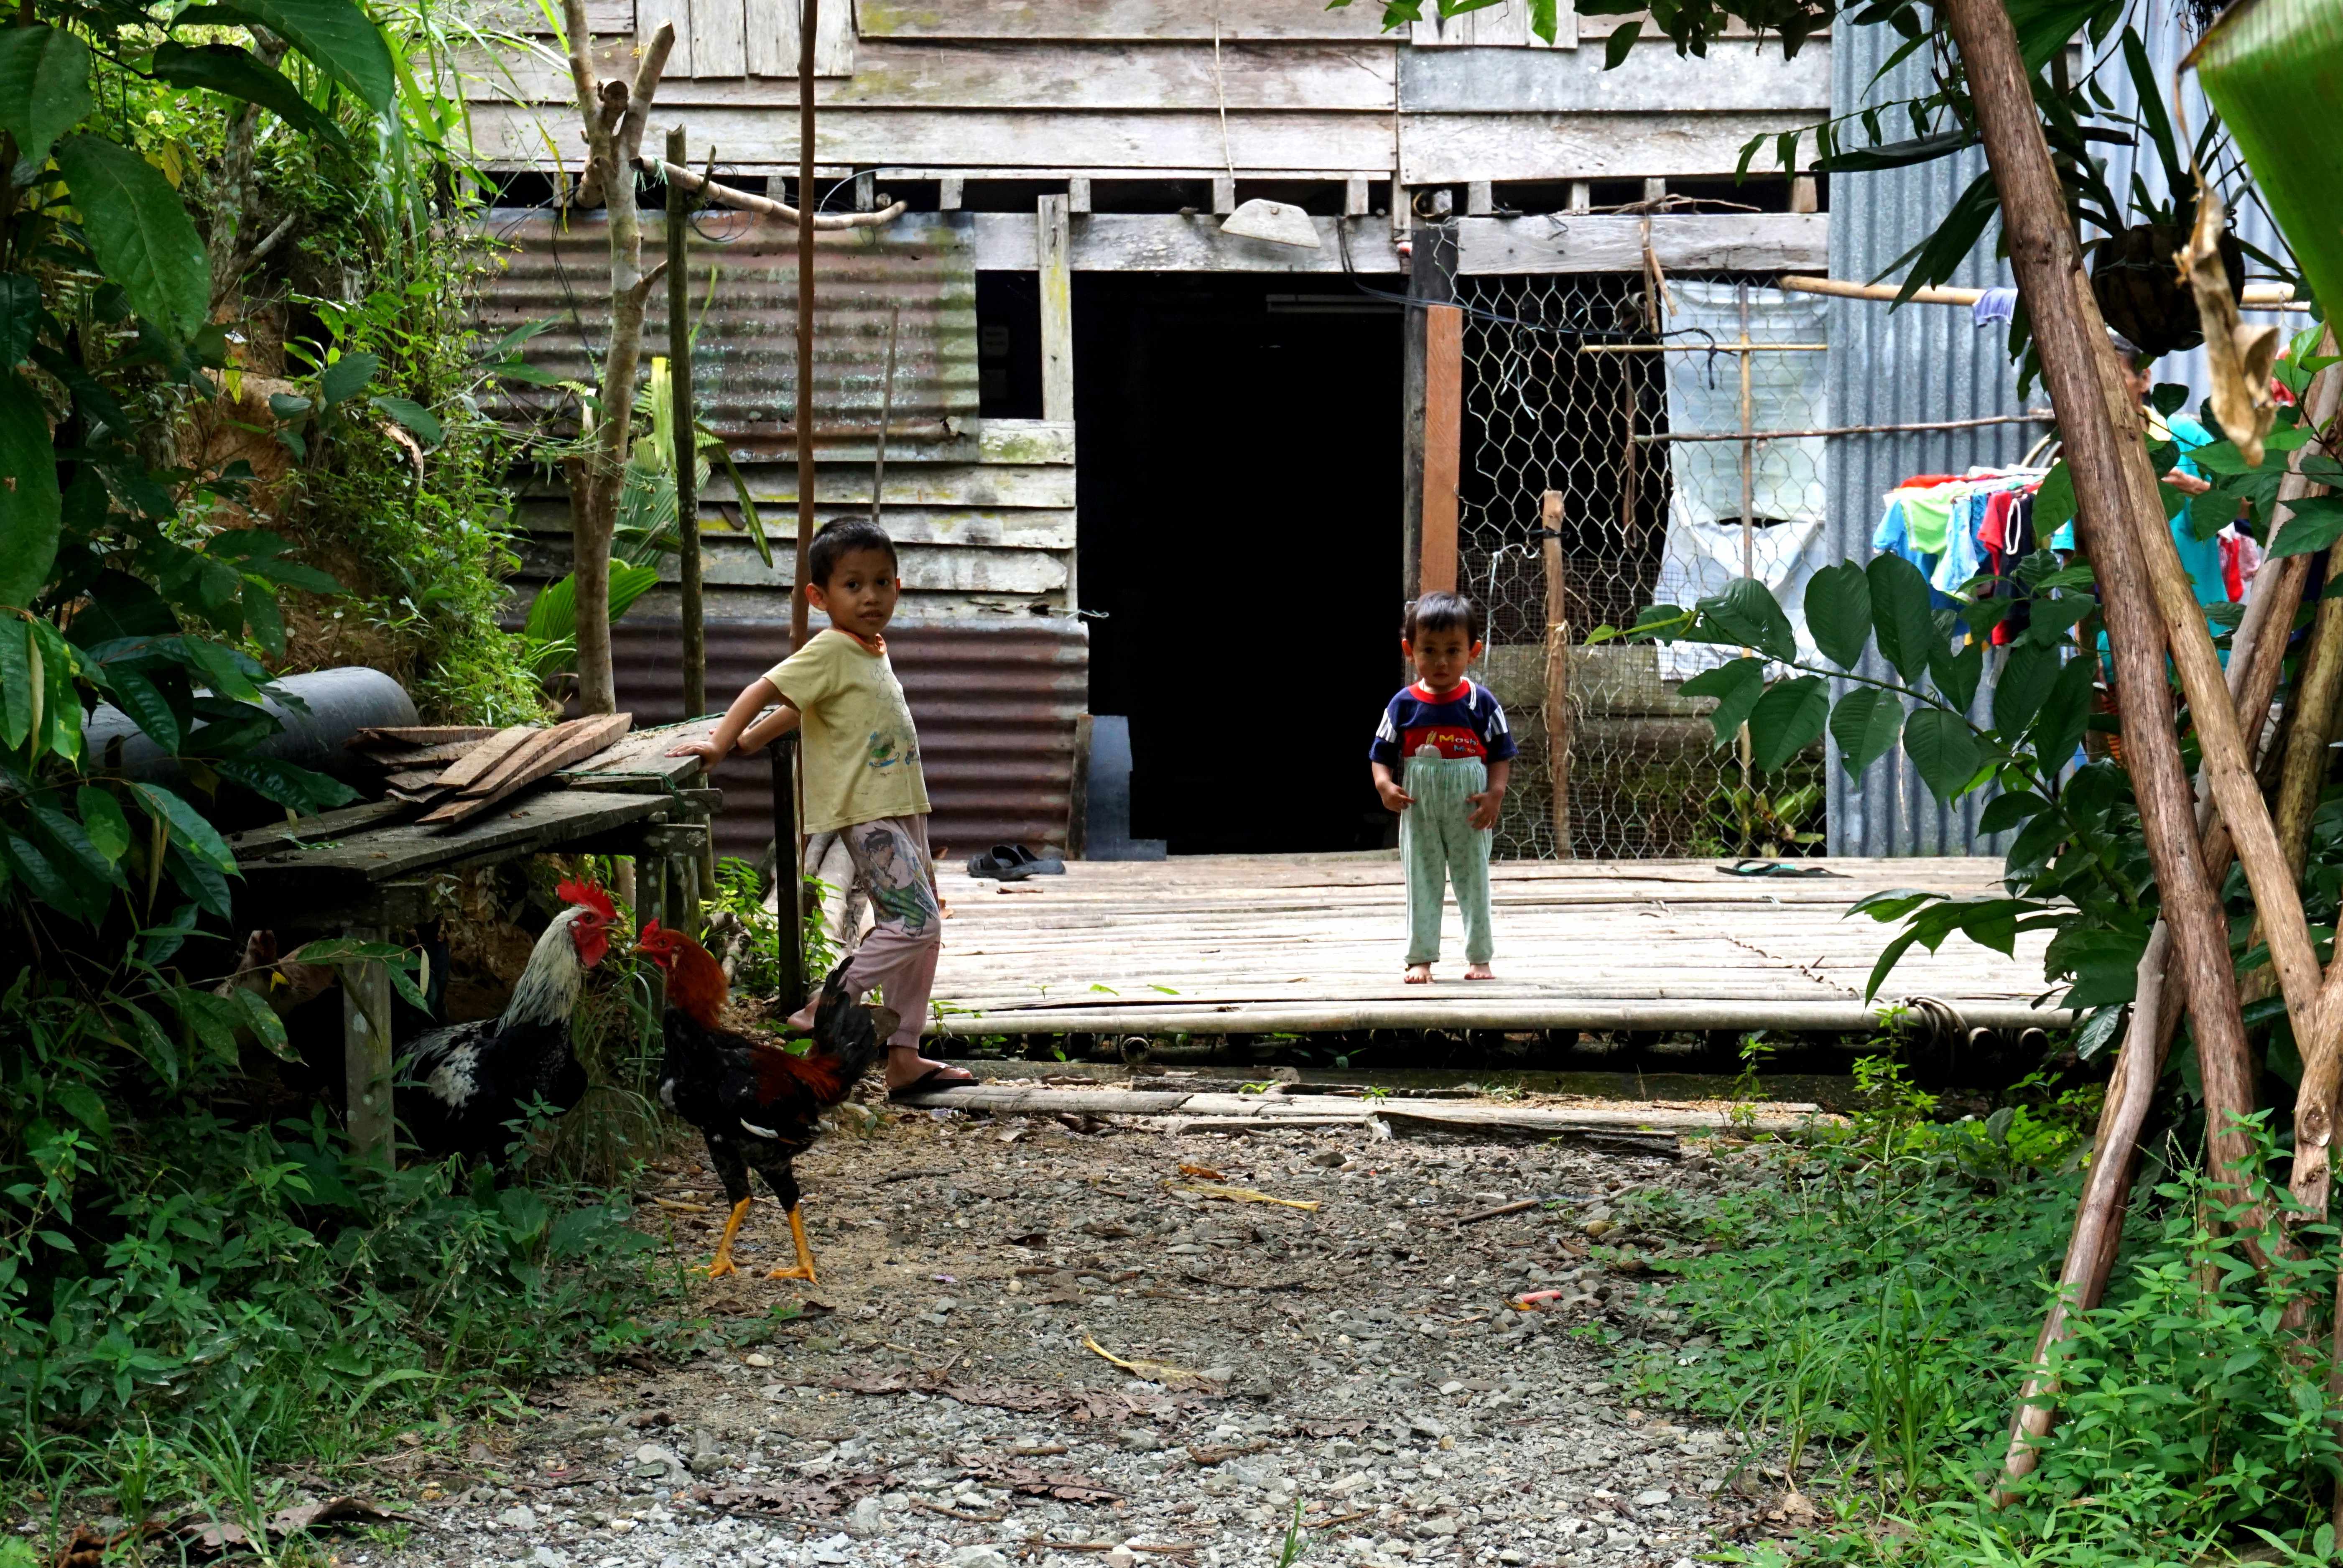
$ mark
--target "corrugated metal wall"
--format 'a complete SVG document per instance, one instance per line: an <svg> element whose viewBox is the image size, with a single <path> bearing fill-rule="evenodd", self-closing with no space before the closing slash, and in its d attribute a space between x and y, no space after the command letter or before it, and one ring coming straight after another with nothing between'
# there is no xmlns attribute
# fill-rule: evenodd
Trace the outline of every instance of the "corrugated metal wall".
<svg viewBox="0 0 2343 1568"><path fill-rule="evenodd" d="M1922 422L2022 412L2003 328L1976 329L1963 308L1916 305L1891 311L1884 303L1835 298L1830 318L1831 423L1843 425ZM1868 559L1884 494L1909 474L1958 472L1971 465L2015 461L2044 427L2014 425L1967 430L1839 437L1830 442L1828 524L1832 558ZM1900 749L1850 780L1833 744L1828 753L1828 850L1835 855L1933 855L1995 852L1975 829L1982 801L1976 796L1950 809L1938 805ZM1985 164L1981 150L1908 169L1831 176L1830 270L1834 276L1868 282L1932 229ZM1877 25L1841 28L1833 33L1834 116L1911 96L1926 85L1920 60L1907 61L1874 86L1871 80L1900 36ZM1962 287L2008 285L2007 267L1995 258L1990 231L1953 281Z"/></svg>
<svg viewBox="0 0 2343 1568"><path fill-rule="evenodd" d="M1087 706L1088 637L1081 622L1056 619L899 623L888 631L889 650L918 727L931 803L930 844L940 858L950 850L964 857L999 841L1063 847L1069 817L1077 719ZM618 706L644 727L682 719L679 628L675 622L628 618L612 628ZM729 759L717 772L727 800L715 829L719 854L754 859L772 837L769 764L762 756ZM706 624L710 701L727 701L786 653L786 624L712 618Z"/></svg>

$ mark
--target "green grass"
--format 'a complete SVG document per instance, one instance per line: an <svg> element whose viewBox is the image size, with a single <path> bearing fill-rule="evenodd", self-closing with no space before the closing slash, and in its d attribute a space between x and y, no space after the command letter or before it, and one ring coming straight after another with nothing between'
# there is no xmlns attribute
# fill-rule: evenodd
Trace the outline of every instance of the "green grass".
<svg viewBox="0 0 2343 1568"><path fill-rule="evenodd" d="M1752 1546L1739 1558L1934 1565L2194 1564L2208 1552L2277 1549L2279 1561L2327 1561L2333 1538L2323 1530L2341 1451L2325 1417L2326 1336L2293 1341L2277 1324L2298 1292L2327 1301L2335 1284L2334 1231L2306 1227L2312 1257L2258 1277L2194 1174L2155 1165L2133 1203L2123 1256L2105 1304L2079 1317L2060 1368L2066 1396L2036 1471L2010 1507L1992 1507L1985 1489L1998 1475L2014 1400L2072 1223L2083 1144L2073 1126L2020 1112L1940 1126L1892 1068L1869 1067L1872 1108L1843 1142L1762 1150L1740 1181L1693 1204L1655 1197L1624 1211L1634 1225L1673 1238L1660 1302L1698 1348L1648 1349L1631 1368L1630 1391L1726 1426L1742 1442L1745 1483L1805 1492L1827 1521L1793 1543Z"/></svg>

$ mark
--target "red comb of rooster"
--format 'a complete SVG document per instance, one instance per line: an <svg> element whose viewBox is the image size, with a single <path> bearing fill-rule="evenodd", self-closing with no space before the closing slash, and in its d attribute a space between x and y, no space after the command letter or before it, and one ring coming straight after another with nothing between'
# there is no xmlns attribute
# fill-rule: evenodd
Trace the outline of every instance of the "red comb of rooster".
<svg viewBox="0 0 2343 1568"><path fill-rule="evenodd" d="M615 907L608 893L599 885L589 881L564 880L558 885L557 895L561 900L590 910L606 922L615 923L617 918Z"/></svg>

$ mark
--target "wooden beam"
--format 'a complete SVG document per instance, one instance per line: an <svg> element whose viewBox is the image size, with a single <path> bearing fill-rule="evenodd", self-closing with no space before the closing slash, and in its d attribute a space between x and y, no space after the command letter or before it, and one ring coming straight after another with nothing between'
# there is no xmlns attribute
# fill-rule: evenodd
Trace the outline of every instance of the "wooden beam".
<svg viewBox="0 0 2343 1568"><path fill-rule="evenodd" d="M1468 275L1640 271L1647 221L1636 216L1587 215L1558 224L1541 215L1513 218L1465 218L1459 221L1460 271ZM1647 220L1651 245L1664 269L1770 272L1809 266L1816 257L1827 260L1829 219L1826 214L1658 215ZM1573 203L1582 198L1574 187Z"/></svg>
<svg viewBox="0 0 2343 1568"><path fill-rule="evenodd" d="M1035 252L1039 280L1044 419L1069 422L1074 417L1069 215L1067 196L1047 195L1039 199L1035 228Z"/></svg>
<svg viewBox="0 0 2343 1568"><path fill-rule="evenodd" d="M1092 210L1092 180L1087 175L1069 177L1067 193L1069 212L1074 215L1089 215Z"/></svg>
<svg viewBox="0 0 2343 1568"><path fill-rule="evenodd" d="M391 989L387 967L379 960L341 965L345 1038L346 1121L352 1151L360 1161L388 1170L395 1153L392 1040L390 1035ZM387 933L378 926L352 925L346 933L353 941L386 941Z"/></svg>
<svg viewBox="0 0 2343 1568"><path fill-rule="evenodd" d="M1790 203L1790 211L1796 214L1813 214L1819 211L1819 190L1815 176L1801 175L1793 178Z"/></svg>
<svg viewBox="0 0 2343 1568"><path fill-rule="evenodd" d="M1571 819L1571 767L1572 712L1569 692L1569 628L1567 623L1567 584L1559 533L1564 519L1564 495L1557 490L1546 490L1541 501L1541 547L1545 594L1544 683L1543 710L1551 797L1550 819L1558 859L1574 858Z"/></svg>
<svg viewBox="0 0 2343 1568"><path fill-rule="evenodd" d="M946 175L940 179L939 206L941 211L950 212L960 210L964 201L964 176L957 175Z"/></svg>
<svg viewBox="0 0 2343 1568"><path fill-rule="evenodd" d="M1093 213L1070 234L1069 267L1074 272L1240 272L1342 274L1344 243L1336 234L1342 219L1321 217L1312 219L1321 239L1318 248L1267 245L1222 234L1218 219L1209 215ZM982 270L1030 271L1036 264L1031 221L1018 214L973 214L977 268ZM1394 275L1399 269L1390 234L1379 224L1351 224L1347 242L1353 271Z"/></svg>
<svg viewBox="0 0 2343 1568"><path fill-rule="evenodd" d="M1402 425L1403 484L1402 596L1412 601L1424 586L1421 576L1425 539L1427 397L1430 374L1427 324L1432 307L1453 302L1456 251L1453 225L1425 224L1413 227L1406 292L1411 304L1403 319L1403 395ZM1394 211L1408 206L1409 192L1394 188Z"/></svg>
<svg viewBox="0 0 2343 1568"><path fill-rule="evenodd" d="M1216 175L1212 180L1212 211L1217 216L1226 216L1233 212L1236 205L1235 191L1235 181L1232 176Z"/></svg>
<svg viewBox="0 0 2343 1568"><path fill-rule="evenodd" d="M1353 177L1344 182L1343 215L1347 217L1366 216L1370 210L1370 182L1363 177Z"/></svg>
<svg viewBox="0 0 2343 1568"><path fill-rule="evenodd" d="M1491 216L1495 209L1492 181L1483 179L1468 181L1466 209L1468 216Z"/></svg>
<svg viewBox="0 0 2343 1568"><path fill-rule="evenodd" d="M1461 417L1463 395L1462 357L1463 311L1454 306L1433 306L1425 309L1425 390L1423 423L1423 490L1418 592L1456 589L1458 558L1458 496L1461 457Z"/></svg>

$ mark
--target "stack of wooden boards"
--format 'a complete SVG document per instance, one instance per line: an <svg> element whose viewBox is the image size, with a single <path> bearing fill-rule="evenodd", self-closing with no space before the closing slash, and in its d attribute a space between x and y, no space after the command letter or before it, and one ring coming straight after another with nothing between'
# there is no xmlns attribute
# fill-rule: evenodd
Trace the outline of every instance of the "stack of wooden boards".
<svg viewBox="0 0 2343 1568"><path fill-rule="evenodd" d="M605 749L631 728L631 714L591 715L555 726L376 728L360 730L347 744L350 749L383 770L387 796L427 808L418 821L454 826L554 773Z"/></svg>

